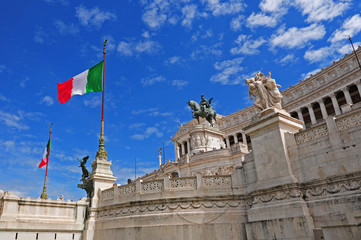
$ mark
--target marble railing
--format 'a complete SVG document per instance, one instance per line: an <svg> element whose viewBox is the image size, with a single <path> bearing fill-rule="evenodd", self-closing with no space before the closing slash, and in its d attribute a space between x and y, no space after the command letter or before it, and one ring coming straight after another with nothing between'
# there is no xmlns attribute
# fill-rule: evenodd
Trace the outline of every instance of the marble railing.
<svg viewBox="0 0 361 240"><path fill-rule="evenodd" d="M310 128L301 131L295 134L295 140L298 145L311 142L318 141L326 137L330 137L331 133L336 132L341 133L344 131L354 128L361 127L361 108L357 109L339 116L329 117L324 123L318 124Z"/></svg>
<svg viewBox="0 0 361 240"><path fill-rule="evenodd" d="M232 193L232 179L231 175L203 176L199 174L193 177L175 178L170 179L166 177L160 180L156 180L143 182L139 180L134 183L110 188L101 191L101 206L105 206L117 203L121 203L144 199L148 200L161 198L170 195L173 197L184 197L191 189L192 193L190 196L193 196L193 191L199 191L201 195L210 190L214 196L214 192L222 194L226 191L228 193Z"/></svg>
<svg viewBox="0 0 361 240"><path fill-rule="evenodd" d="M361 111L354 111L350 113L343 115L336 119L336 123L338 131L344 131L354 127L361 126Z"/></svg>
<svg viewBox="0 0 361 240"><path fill-rule="evenodd" d="M322 123L324 124L317 125L313 127L300 132L295 134L295 137L297 144L301 144L315 140L323 137L328 136L328 129L326 123Z"/></svg>

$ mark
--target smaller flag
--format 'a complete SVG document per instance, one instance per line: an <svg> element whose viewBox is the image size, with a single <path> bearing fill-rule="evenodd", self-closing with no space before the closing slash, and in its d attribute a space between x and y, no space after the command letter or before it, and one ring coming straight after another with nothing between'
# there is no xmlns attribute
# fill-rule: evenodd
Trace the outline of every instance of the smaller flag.
<svg viewBox="0 0 361 240"><path fill-rule="evenodd" d="M47 144L47 145L45 149L41 163L39 164L39 168L43 167L43 166L48 164L50 152L50 137Z"/></svg>
<svg viewBox="0 0 361 240"><path fill-rule="evenodd" d="M89 69L79 74L74 77L63 83L57 83L58 95L58 101L62 104L68 101L74 95L82 95L89 92L97 92L103 90L103 61Z"/></svg>

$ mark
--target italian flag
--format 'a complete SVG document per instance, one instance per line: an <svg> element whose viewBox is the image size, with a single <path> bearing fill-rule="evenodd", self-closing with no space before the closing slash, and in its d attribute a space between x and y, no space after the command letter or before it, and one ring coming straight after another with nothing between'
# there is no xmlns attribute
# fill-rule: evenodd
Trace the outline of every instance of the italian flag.
<svg viewBox="0 0 361 240"><path fill-rule="evenodd" d="M48 164L50 152L50 137L47 144L47 145L45 149L41 163L39 164L39 168L43 167L43 166Z"/></svg>
<svg viewBox="0 0 361 240"><path fill-rule="evenodd" d="M89 69L79 74L74 77L63 83L57 83L58 95L58 99L61 104L66 102L74 95L82 95L89 92L97 92L103 90L103 61Z"/></svg>

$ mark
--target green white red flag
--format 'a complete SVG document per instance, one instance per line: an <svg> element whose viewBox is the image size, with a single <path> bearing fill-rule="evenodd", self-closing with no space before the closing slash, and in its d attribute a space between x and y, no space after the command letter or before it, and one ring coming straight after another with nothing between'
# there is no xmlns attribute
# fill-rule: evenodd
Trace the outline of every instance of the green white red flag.
<svg viewBox="0 0 361 240"><path fill-rule="evenodd" d="M39 168L43 167L43 166L48 164L49 160L50 150L50 137L47 144L47 145L45 149L41 163L39 164Z"/></svg>
<svg viewBox="0 0 361 240"><path fill-rule="evenodd" d="M103 90L103 69L104 61L101 62L89 69L79 74L74 77L63 83L57 83L58 95L58 99L61 104L66 102L74 95L82 95L89 92L97 92Z"/></svg>

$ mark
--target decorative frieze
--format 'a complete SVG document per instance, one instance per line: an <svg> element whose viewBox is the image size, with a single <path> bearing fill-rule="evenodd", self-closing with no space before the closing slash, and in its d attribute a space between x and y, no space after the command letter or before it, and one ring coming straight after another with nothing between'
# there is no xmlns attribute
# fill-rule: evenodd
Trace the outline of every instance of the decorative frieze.
<svg viewBox="0 0 361 240"><path fill-rule="evenodd" d="M328 130L325 122L322 124L317 126L300 132L296 134L295 135L296 140L297 144L302 144L306 142L312 141L323 137L328 136Z"/></svg>
<svg viewBox="0 0 361 240"><path fill-rule="evenodd" d="M269 191L253 196L248 202L248 206L253 206L261 203L265 203L273 201L289 199L294 198L302 198L303 194L301 190L299 189L281 189L283 190L275 191Z"/></svg>
<svg viewBox="0 0 361 240"><path fill-rule="evenodd" d="M197 201L192 200L184 202L177 202L157 203L151 204L153 203L147 203L143 205L133 206L121 206L121 207L104 210L100 210L96 215L97 218L110 217L115 217L121 215L125 215L138 214L152 212L159 212L179 210L194 209L207 209L216 208L214 209L220 208L224 209L225 208L244 208L245 206L244 201L238 200L231 200L209 201Z"/></svg>
<svg viewBox="0 0 361 240"><path fill-rule="evenodd" d="M306 197L312 197L326 195L340 193L350 191L355 191L360 189L361 187L361 181L360 179L348 180L347 178L347 180L325 184L319 185L321 186L312 187L306 190L305 193Z"/></svg>

